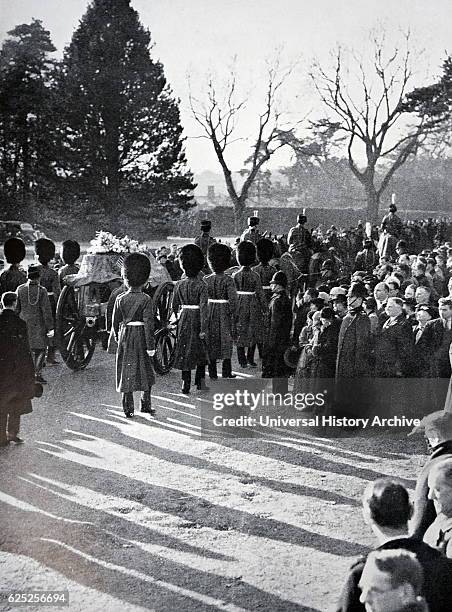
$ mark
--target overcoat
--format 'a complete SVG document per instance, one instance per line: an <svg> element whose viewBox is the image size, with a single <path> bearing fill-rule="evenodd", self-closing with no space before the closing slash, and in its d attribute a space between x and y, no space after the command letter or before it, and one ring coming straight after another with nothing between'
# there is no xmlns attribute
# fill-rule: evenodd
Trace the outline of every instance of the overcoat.
<svg viewBox="0 0 452 612"><path fill-rule="evenodd" d="M209 360L226 359L232 358L233 342L236 333L235 328L235 320L238 303L237 293L233 279L229 276L223 273L214 273L203 278L207 286L208 296L208 322L207 341ZM223 302L216 301L223 300Z"/></svg>
<svg viewBox="0 0 452 612"><path fill-rule="evenodd" d="M207 334L208 328L208 292L206 283L199 278L183 278L176 283L173 298L173 312L181 311L178 321L178 330L174 366L178 370L189 370L193 369L209 360L207 353L207 343L199 338L200 332ZM184 306L194 306L198 308L184 308Z"/></svg>
<svg viewBox="0 0 452 612"><path fill-rule="evenodd" d="M413 352L413 337L411 324L407 320L403 313L394 319L387 319L376 338L375 351L375 373L376 377L388 378L401 376L405 377L410 376L412 372Z"/></svg>
<svg viewBox="0 0 452 612"><path fill-rule="evenodd" d="M27 325L16 313L8 309L0 311L0 412L19 415L31 412L32 408L30 400L33 396L35 377L34 368L28 340Z"/></svg>
<svg viewBox="0 0 452 612"><path fill-rule="evenodd" d="M336 378L362 378L369 377L371 373L370 365L371 337L371 331L369 317L360 310L349 312L342 321L339 333L337 358L336 365Z"/></svg>
<svg viewBox="0 0 452 612"><path fill-rule="evenodd" d="M260 278L256 273L251 270L249 266L244 266L232 275L238 294L238 306L236 315L237 347L248 347L263 341L263 326L264 314L267 308Z"/></svg>
<svg viewBox="0 0 452 612"><path fill-rule="evenodd" d="M154 334L154 319L152 299L138 289L130 289L117 297L114 305L112 327L118 346L116 357L116 387L118 392L127 393L135 391L148 391L155 382L155 377L152 360L146 351L155 349ZM144 324L142 325L127 325L132 322Z"/></svg>
<svg viewBox="0 0 452 612"><path fill-rule="evenodd" d="M13 264L7 269L3 271L0 275L0 296L4 293L10 291L15 292L19 286L27 281L27 277L26 273L15 264Z"/></svg>

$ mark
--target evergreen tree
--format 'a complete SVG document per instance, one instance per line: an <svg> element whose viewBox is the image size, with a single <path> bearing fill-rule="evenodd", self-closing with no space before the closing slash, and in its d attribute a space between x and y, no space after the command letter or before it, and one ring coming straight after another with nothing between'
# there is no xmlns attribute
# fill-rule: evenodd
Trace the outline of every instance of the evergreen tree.
<svg viewBox="0 0 452 612"><path fill-rule="evenodd" d="M193 188L192 175L187 169L178 105L166 81L161 63L153 61L150 56L151 35L140 23L137 12L130 7L130 0L93 0L65 52L60 84L60 96L64 120L62 132L62 173L77 190L102 202L107 212L117 212L134 195L138 195L135 214L149 213L156 204L165 212L189 208Z"/></svg>
<svg viewBox="0 0 452 612"><path fill-rule="evenodd" d="M55 173L53 159L54 126L51 109L52 90L50 86L55 63L49 56L55 49L51 41L49 32L42 27L41 21L34 20L29 24L20 24L10 31L0 51L0 186L3 204L2 215L26 206L32 197L39 197L46 194ZM9 203L9 211L5 204Z"/></svg>

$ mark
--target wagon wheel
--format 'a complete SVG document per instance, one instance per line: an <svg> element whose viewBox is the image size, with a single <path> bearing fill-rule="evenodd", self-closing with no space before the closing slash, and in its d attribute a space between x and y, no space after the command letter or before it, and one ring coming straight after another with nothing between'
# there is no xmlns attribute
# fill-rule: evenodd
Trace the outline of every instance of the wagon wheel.
<svg viewBox="0 0 452 612"><path fill-rule="evenodd" d="M155 336L155 352L154 363L156 372L160 374L165 374L169 372L173 364L176 339L176 318L172 309L172 301L174 289L174 284L171 282L166 282L158 286L153 297L153 301L155 325L154 338Z"/></svg>
<svg viewBox="0 0 452 612"><path fill-rule="evenodd" d="M83 369L87 366L91 359L95 348L96 339L86 326L85 318L80 315L79 291L70 286L65 286L62 290L57 304L56 315L56 332L59 350L66 365L73 370L78 370Z"/></svg>

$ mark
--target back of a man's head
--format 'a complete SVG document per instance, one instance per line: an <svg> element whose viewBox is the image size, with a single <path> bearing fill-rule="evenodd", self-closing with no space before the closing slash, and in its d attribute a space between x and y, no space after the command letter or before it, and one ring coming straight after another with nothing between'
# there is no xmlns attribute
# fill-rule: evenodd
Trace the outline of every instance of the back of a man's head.
<svg viewBox="0 0 452 612"><path fill-rule="evenodd" d="M407 489L400 483L395 480L388 479L379 479L367 486L363 498L363 504L365 512L369 517L371 521L381 528L393 529L406 529L408 521L410 520L412 513L412 508Z"/></svg>

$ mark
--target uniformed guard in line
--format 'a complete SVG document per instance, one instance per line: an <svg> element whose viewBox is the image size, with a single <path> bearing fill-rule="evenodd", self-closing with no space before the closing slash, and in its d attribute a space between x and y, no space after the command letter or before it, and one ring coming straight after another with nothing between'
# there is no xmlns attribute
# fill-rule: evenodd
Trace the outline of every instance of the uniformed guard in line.
<svg viewBox="0 0 452 612"><path fill-rule="evenodd" d="M153 300L141 290L149 278L151 267L150 259L144 253L132 253L125 258L122 273L127 291L116 298L113 312L112 331L118 345L116 360L116 385L117 391L123 394L123 409L126 417L131 418L134 413L133 391L142 391L141 411L152 415L156 413L151 404L151 389L155 382L155 377L152 359L155 353Z"/></svg>
<svg viewBox="0 0 452 612"><path fill-rule="evenodd" d="M186 394L190 393L191 379L191 370L196 368L195 381L198 390L207 390L205 383L205 366L208 360L206 340L207 336L207 305L208 297L207 284L198 276L204 264L204 258L201 250L196 244L187 244L180 249L179 261L185 275L175 286L172 305L174 312L179 313L178 328L178 340L176 346L174 360L174 367L182 371L182 393Z"/></svg>
<svg viewBox="0 0 452 612"><path fill-rule="evenodd" d="M58 273L54 269L49 266L49 262L55 257L55 246L54 242L46 238L41 238L35 241L35 251L39 261L40 283L47 291L50 302L55 327L56 306L60 292L60 283ZM51 338L48 348L47 361L48 364L58 364L55 358L55 339Z"/></svg>
<svg viewBox="0 0 452 612"><path fill-rule="evenodd" d="M201 234L194 239L194 243L200 248L203 253L204 257L204 262L203 271L206 275L210 273L210 271L207 260L207 254L209 246L217 242L216 239L210 236L211 226L211 220L205 219L200 222Z"/></svg>
<svg viewBox="0 0 452 612"><path fill-rule="evenodd" d="M217 379L217 360L222 358L222 378L233 378L231 362L233 347L233 342L236 335L235 328L235 320L238 302L237 293L234 281L231 276L225 274L225 270L229 269L231 255L229 247L225 244L217 243L209 246L208 255L209 265L213 272L204 278L208 291L208 322L207 341L209 360L209 375L212 380Z"/></svg>
<svg viewBox="0 0 452 612"><path fill-rule="evenodd" d="M18 238L14 237L7 240L6 241L3 248L6 261L10 264L9 268L0 274L0 297L3 293L10 292L15 292L18 286L26 282L27 280L27 274L21 269L19 265L25 258L26 254L26 250L24 242Z"/></svg>
<svg viewBox="0 0 452 612"><path fill-rule="evenodd" d="M260 220L258 216L254 215L247 218L248 228L242 234L240 240L243 241L250 241L256 245L258 241L262 238L262 234L260 232L258 228L259 222Z"/></svg>
<svg viewBox="0 0 452 612"><path fill-rule="evenodd" d="M242 241L237 248L237 257L240 268L233 276L238 296L238 306L236 318L237 336L237 352L239 364L245 368L249 366L256 367L253 357L255 345L261 343L263 339L263 318L267 308L260 278L251 268L256 258L256 249L253 243L249 241Z"/></svg>
<svg viewBox="0 0 452 612"><path fill-rule="evenodd" d="M306 215L304 213L297 216L297 225L291 228L288 235L289 252L291 255L300 272L304 274L308 273L310 258L312 254L312 237L310 231L305 226L307 219Z"/></svg>

